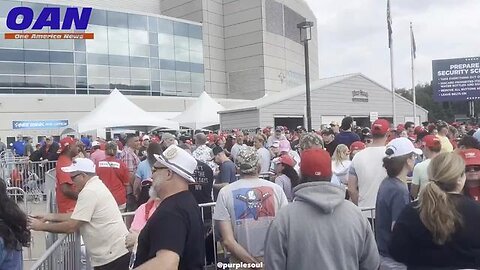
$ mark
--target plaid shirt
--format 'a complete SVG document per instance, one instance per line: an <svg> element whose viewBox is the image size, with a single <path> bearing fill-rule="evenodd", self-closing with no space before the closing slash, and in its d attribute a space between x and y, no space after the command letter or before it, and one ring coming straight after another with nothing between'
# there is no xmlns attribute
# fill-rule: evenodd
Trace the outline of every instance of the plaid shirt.
<svg viewBox="0 0 480 270"><path fill-rule="evenodd" d="M139 162L140 164L140 160L139 158L135 153L133 149L127 146L126 145L120 155L121 162L122 160L126 165L130 173L133 174L136 172Z"/></svg>

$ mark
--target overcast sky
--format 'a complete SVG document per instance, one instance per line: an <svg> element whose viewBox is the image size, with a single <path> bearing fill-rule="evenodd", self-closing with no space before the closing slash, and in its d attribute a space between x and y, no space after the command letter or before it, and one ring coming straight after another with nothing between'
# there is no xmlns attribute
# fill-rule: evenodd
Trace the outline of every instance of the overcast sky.
<svg viewBox="0 0 480 270"><path fill-rule="evenodd" d="M391 0L391 11L393 23L394 69L396 88L411 88L410 42L409 21L413 22L417 51L415 79L416 84L432 81L431 61L435 59L458 58L476 56L480 56L480 4L480 0ZM320 77L323 77L360 72L390 89L390 71L386 16L386 0L306 0L314 12L317 18L319 42L319 61Z"/></svg>

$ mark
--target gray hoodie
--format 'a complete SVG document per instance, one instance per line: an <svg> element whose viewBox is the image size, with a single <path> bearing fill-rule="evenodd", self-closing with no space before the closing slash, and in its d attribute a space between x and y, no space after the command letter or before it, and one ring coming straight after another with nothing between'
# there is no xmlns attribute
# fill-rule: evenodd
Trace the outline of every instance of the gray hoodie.
<svg viewBox="0 0 480 270"><path fill-rule="evenodd" d="M378 269L379 263L379 256L373 233L367 219L363 217L359 208L349 201L344 199L345 189L329 182L312 182L299 185L294 189L294 202L281 209L270 226L265 245L265 266L267 270L272 269L277 270L282 269L301 270L314 269L341 270L358 269Z"/></svg>

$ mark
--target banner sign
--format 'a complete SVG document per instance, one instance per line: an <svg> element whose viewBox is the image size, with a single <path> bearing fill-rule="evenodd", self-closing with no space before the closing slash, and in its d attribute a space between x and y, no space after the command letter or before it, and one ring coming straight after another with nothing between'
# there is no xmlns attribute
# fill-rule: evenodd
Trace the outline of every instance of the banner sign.
<svg viewBox="0 0 480 270"><path fill-rule="evenodd" d="M12 121L13 130L14 129L50 129L63 128L67 126L68 126L68 120L28 120L26 121Z"/></svg>
<svg viewBox="0 0 480 270"><path fill-rule="evenodd" d="M450 101L459 101L480 99L480 57L472 57L470 58L447 59L443 60L433 60L432 63L433 79L432 84L434 99L439 102Z"/></svg>

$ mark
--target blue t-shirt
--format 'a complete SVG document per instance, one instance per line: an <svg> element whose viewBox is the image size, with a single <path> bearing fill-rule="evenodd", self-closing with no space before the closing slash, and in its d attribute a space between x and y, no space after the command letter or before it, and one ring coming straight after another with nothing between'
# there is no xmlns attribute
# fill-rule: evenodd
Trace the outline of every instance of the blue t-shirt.
<svg viewBox="0 0 480 270"><path fill-rule="evenodd" d="M3 238L0 237L0 270L23 270L23 262L22 251L16 250L10 250L5 247Z"/></svg>
<svg viewBox="0 0 480 270"><path fill-rule="evenodd" d="M13 150L14 150L16 155L19 156L23 156L25 148L25 142L23 141L15 141L13 144Z"/></svg>
<svg viewBox="0 0 480 270"><path fill-rule="evenodd" d="M217 184L222 183L232 183L236 181L237 180L236 173L236 168L235 164L232 161L228 160L227 161L222 163L219 168L219 173L217 176Z"/></svg>
<svg viewBox="0 0 480 270"><path fill-rule="evenodd" d="M360 141L360 138L356 133L348 131L341 131L340 133L336 135L334 142L338 145L339 144L343 144L347 146L348 147L350 147L351 144L356 141Z"/></svg>
<svg viewBox="0 0 480 270"><path fill-rule="evenodd" d="M140 178L141 181L151 178L152 174L152 170L151 166L147 158L147 160L141 161L137 167L136 176Z"/></svg>
<svg viewBox="0 0 480 270"><path fill-rule="evenodd" d="M387 257L389 257L388 247L390 242L392 229L392 223L397 220L404 207L410 203L410 199L407 184L396 178L387 177L382 181L377 194L376 206L375 229L377 244L380 255Z"/></svg>

